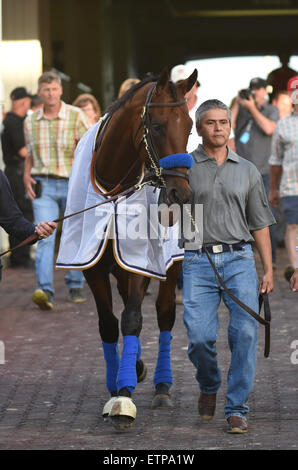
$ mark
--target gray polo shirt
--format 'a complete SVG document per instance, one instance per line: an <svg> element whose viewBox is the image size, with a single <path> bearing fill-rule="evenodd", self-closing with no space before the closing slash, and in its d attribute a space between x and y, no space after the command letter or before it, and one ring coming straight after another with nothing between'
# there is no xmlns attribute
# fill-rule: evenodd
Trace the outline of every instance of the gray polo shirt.
<svg viewBox="0 0 298 470"><path fill-rule="evenodd" d="M249 111L240 106L236 122L235 139L236 150L239 155L254 163L254 164L262 175L269 174L269 158L271 154L271 149L272 135L269 136L263 131L252 117ZM265 117L275 122L279 121L279 112L277 107L266 102L259 110Z"/></svg>
<svg viewBox="0 0 298 470"><path fill-rule="evenodd" d="M270 210L261 175L255 166L250 162L239 156L228 148L227 160L219 167L215 159L208 156L201 144L192 154L194 158L194 166L189 170L190 184L193 192L192 197L192 215L195 216L195 204L203 204L203 240L204 244L219 243L233 244L240 242L250 242L254 240L250 232L275 224L275 220ZM186 243L185 249L198 249L199 245L188 248ZM189 241L182 237L184 243Z"/></svg>

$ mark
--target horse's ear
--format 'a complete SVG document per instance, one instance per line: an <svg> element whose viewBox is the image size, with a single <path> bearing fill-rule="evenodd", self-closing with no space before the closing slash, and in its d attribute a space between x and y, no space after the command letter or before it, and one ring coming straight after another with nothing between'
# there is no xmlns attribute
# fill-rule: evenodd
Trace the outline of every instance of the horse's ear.
<svg viewBox="0 0 298 470"><path fill-rule="evenodd" d="M156 94L160 94L167 84L168 84L169 80L169 74L167 68L164 68L161 73L158 81L156 87Z"/></svg>
<svg viewBox="0 0 298 470"><path fill-rule="evenodd" d="M196 68L191 75L186 79L185 80L181 80L177 85L178 88L181 89L184 95L191 89L197 80L197 77L198 73Z"/></svg>

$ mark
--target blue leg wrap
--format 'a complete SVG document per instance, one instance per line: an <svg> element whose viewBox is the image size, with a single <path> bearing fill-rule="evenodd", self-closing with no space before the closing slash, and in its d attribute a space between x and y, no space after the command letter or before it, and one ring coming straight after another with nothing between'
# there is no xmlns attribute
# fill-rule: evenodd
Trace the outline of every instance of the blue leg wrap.
<svg viewBox="0 0 298 470"><path fill-rule="evenodd" d="M155 388L159 383L164 383L170 386L173 381L172 376L170 356L170 344L172 337L170 331L162 331L159 336L159 350L157 362L155 371L154 376L154 384Z"/></svg>
<svg viewBox="0 0 298 470"><path fill-rule="evenodd" d="M128 335L123 337L123 348L121 360L117 378L117 390L119 391L123 388L127 388L131 394L135 388L137 384L136 363L140 344L139 340L136 336Z"/></svg>
<svg viewBox="0 0 298 470"><path fill-rule="evenodd" d="M104 356L106 363L106 386L110 393L117 392L117 386L116 382L119 366L120 358L119 356L118 343L107 343L102 341L103 350L104 352Z"/></svg>

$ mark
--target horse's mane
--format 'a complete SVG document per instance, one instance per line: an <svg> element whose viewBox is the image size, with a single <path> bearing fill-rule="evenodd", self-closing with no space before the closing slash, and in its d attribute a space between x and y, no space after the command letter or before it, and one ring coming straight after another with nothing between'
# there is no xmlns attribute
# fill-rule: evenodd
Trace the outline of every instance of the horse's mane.
<svg viewBox="0 0 298 470"><path fill-rule="evenodd" d="M125 94L115 101L106 109L105 113L107 113L111 115L114 113L119 109L127 102L132 99L132 98L137 90L138 90L148 83L153 82L157 82L160 76L156 76L152 74L147 74L147 76L141 81L134 85L125 92ZM176 100L177 98L176 89L175 85L171 82L169 82L170 85L170 89L174 99Z"/></svg>

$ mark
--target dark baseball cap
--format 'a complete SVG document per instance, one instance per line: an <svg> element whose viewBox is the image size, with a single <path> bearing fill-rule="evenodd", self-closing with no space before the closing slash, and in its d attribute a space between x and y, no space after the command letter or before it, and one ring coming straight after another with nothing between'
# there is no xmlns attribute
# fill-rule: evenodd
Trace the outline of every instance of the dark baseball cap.
<svg viewBox="0 0 298 470"><path fill-rule="evenodd" d="M256 78L251 79L249 86L249 88L257 88L255 89L265 88L267 87L267 83L266 80L263 79L258 77L254 77Z"/></svg>
<svg viewBox="0 0 298 470"><path fill-rule="evenodd" d="M10 97L12 101L14 101L25 98L27 97L32 98L32 95L27 91L25 87L17 87L10 93Z"/></svg>

